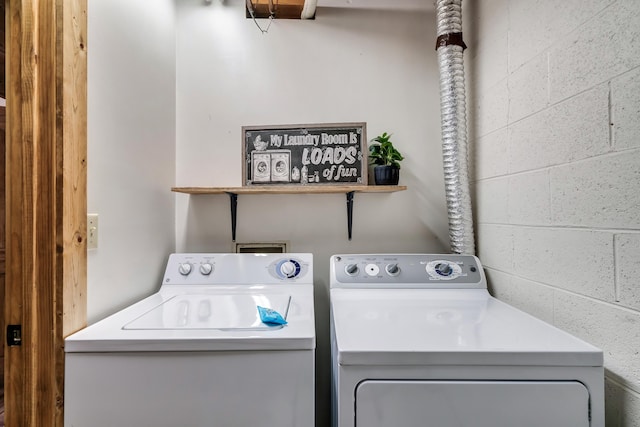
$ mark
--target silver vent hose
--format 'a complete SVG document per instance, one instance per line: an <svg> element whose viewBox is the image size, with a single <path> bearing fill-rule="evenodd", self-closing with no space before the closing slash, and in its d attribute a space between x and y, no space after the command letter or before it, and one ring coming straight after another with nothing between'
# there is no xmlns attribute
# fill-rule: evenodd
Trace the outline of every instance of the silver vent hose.
<svg viewBox="0 0 640 427"><path fill-rule="evenodd" d="M465 82L463 52L466 47L462 39L462 0L437 0L436 5L437 33L437 51L440 75L441 123L445 189L448 214L451 252L461 254L475 255L475 245L469 181L466 118Z"/></svg>

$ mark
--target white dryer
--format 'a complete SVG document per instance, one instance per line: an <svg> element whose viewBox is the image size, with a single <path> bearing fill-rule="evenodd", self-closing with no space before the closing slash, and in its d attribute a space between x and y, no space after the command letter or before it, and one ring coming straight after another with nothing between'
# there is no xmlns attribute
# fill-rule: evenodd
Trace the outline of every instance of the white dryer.
<svg viewBox="0 0 640 427"><path fill-rule="evenodd" d="M272 425L294 427L314 425L314 382L315 332L313 293L313 263L311 254L202 254L172 254L169 258L162 284L158 292L131 306L68 337L65 341L65 425L71 427L141 426L238 427ZM286 321L286 325L264 324L257 306L277 311Z"/></svg>
<svg viewBox="0 0 640 427"><path fill-rule="evenodd" d="M604 375L602 350L490 296L482 266L476 257L459 255L373 254L369 255L334 255L330 260L333 410L334 427L604 427Z"/></svg>

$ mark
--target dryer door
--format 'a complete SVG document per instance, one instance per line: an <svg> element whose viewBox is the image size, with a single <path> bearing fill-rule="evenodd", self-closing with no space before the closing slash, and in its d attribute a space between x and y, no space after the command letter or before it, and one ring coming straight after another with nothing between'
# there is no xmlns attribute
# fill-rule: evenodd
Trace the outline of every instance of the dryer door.
<svg viewBox="0 0 640 427"><path fill-rule="evenodd" d="M416 381L371 380L360 383L356 391L356 427L460 427L464 426L485 427L568 427L589 427L589 392L583 384L575 381Z"/></svg>

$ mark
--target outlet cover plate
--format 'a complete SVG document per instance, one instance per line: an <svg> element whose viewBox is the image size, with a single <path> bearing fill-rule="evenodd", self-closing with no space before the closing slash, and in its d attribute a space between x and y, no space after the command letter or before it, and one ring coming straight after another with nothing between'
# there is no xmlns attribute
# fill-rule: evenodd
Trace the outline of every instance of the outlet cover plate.
<svg viewBox="0 0 640 427"><path fill-rule="evenodd" d="M98 245L98 214L87 214L87 249L97 249Z"/></svg>

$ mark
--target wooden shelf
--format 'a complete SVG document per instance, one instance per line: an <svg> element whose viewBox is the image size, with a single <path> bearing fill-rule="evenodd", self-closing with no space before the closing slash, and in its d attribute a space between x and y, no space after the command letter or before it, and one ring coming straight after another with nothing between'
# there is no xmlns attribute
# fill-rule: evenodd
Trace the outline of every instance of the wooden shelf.
<svg viewBox="0 0 640 427"><path fill-rule="evenodd" d="M227 194L231 193L240 195L241 194L345 194L350 192L363 193L387 193L407 190L407 186L400 186L352 185L348 186L344 185L338 186L327 185L289 186L263 186L255 185L248 187L174 187L170 190L174 192L183 193L194 195L205 194Z"/></svg>
<svg viewBox="0 0 640 427"><path fill-rule="evenodd" d="M389 193L407 190L406 186L349 185L343 185L335 186L331 185L283 186L256 186L246 187L172 187L171 191L179 193L183 193L191 195L206 195L227 194L230 200L232 238L234 242L236 238L236 219L238 195L245 194L316 194L345 194L347 203L347 215L348 237L351 241L352 233L353 211L353 202L355 193Z"/></svg>

